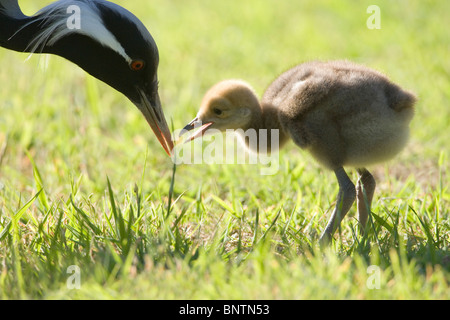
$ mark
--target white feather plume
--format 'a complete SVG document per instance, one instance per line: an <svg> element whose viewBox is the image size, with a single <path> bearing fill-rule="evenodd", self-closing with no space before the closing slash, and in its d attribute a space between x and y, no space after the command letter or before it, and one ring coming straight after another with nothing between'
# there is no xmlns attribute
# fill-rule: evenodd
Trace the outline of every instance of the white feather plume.
<svg viewBox="0 0 450 320"><path fill-rule="evenodd" d="M46 46L51 46L64 37L72 33L76 33L85 35L95 40L104 46L112 49L122 56L130 63L132 59L129 57L120 43L116 38L105 26L96 3L100 3L116 11L123 16L135 23L138 29L145 37L151 39L151 37L144 25L133 15L127 11L116 5L107 1L99 0L94 1L90 0L61 0L47 6L39 11L35 16L41 25L42 29L30 42L27 51L34 53L39 53ZM80 10L81 22L80 29L69 28L67 22L71 14L66 11L72 5L77 6ZM13 3L18 1L4 0L1 2L7 4L6 8L13 9ZM19 33L24 27L25 29L28 24L17 31L12 37ZM37 20L33 20L30 24Z"/></svg>

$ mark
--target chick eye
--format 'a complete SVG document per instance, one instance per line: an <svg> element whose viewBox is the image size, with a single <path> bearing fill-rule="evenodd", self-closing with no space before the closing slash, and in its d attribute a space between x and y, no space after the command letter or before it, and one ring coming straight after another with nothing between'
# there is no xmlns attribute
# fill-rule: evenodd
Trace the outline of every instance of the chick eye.
<svg viewBox="0 0 450 320"><path fill-rule="evenodd" d="M143 69L145 65L145 62L142 60L133 60L130 65L130 68L134 71L139 71Z"/></svg>
<svg viewBox="0 0 450 320"><path fill-rule="evenodd" d="M213 111L216 115L222 115L223 111L218 108L214 108Z"/></svg>

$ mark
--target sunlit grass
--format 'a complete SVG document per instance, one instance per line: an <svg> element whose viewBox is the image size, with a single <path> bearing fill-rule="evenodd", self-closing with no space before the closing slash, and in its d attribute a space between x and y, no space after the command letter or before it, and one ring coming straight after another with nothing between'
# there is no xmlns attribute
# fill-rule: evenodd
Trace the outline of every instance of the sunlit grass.
<svg viewBox="0 0 450 320"><path fill-rule="evenodd" d="M178 129L195 116L203 94L214 83L225 78L242 78L251 83L259 95L277 75L299 62L315 59L350 59L380 70L419 96L410 144L395 160L371 168L377 180L369 232L365 237L360 236L353 208L328 250L320 250L317 240L334 205L337 187L334 175L315 164L311 157L290 143L280 154L280 168L275 176L262 176L259 165L182 164L175 169L137 109L122 96L61 58L34 56L24 64L27 55L0 50L0 281L0 299L27 298L270 299L331 298L448 299L450 272L449 238L450 230L449 153L447 131L450 119L448 104L450 88L448 51L450 44L444 25L450 6L446 1L378 1L382 14L382 29L373 31L366 28L368 2L334 1L202 1L195 4L174 0L159 2L135 1L116 1L138 15L151 31L160 48L161 62L159 70L161 97L169 121ZM77 265L81 271L81 289L68 289L68 266ZM29 15L51 1L23 1L19 2ZM371 264L379 270L379 289L371 287ZM349 169L350 175L354 181L357 175Z"/></svg>

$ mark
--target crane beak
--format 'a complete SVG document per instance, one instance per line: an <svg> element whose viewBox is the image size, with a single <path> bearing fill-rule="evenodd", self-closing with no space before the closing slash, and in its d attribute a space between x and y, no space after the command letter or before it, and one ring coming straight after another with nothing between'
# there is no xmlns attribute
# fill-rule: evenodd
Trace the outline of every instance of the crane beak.
<svg viewBox="0 0 450 320"><path fill-rule="evenodd" d="M172 139L171 134L164 116L158 94L156 94L156 97L152 98L143 90L138 88L139 95L140 97L140 101L135 103L139 109L143 114L154 133L162 146L168 155L170 156L174 146Z"/></svg>
<svg viewBox="0 0 450 320"><path fill-rule="evenodd" d="M199 137L203 136L203 135L210 126L214 124L214 122L210 122L204 123L196 117L196 118L192 120L189 124L184 127L180 133L179 137L180 137L188 132L193 130L196 129L196 131L185 141L187 142L191 141Z"/></svg>

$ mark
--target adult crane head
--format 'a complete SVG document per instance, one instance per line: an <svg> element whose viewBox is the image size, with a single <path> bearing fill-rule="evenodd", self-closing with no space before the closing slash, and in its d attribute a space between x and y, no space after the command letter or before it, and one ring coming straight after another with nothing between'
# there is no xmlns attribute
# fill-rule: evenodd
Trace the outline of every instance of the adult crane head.
<svg viewBox="0 0 450 320"><path fill-rule="evenodd" d="M159 55L157 46L152 36L140 20L133 14L117 4L102 0L60 0L49 5L30 17L23 14L16 0L0 0L0 46L13 50L23 52L56 54L73 62L90 74L122 93L137 106L144 116L166 152L170 155L173 145L170 132L162 110L158 90L158 79L157 72L159 61Z"/></svg>

